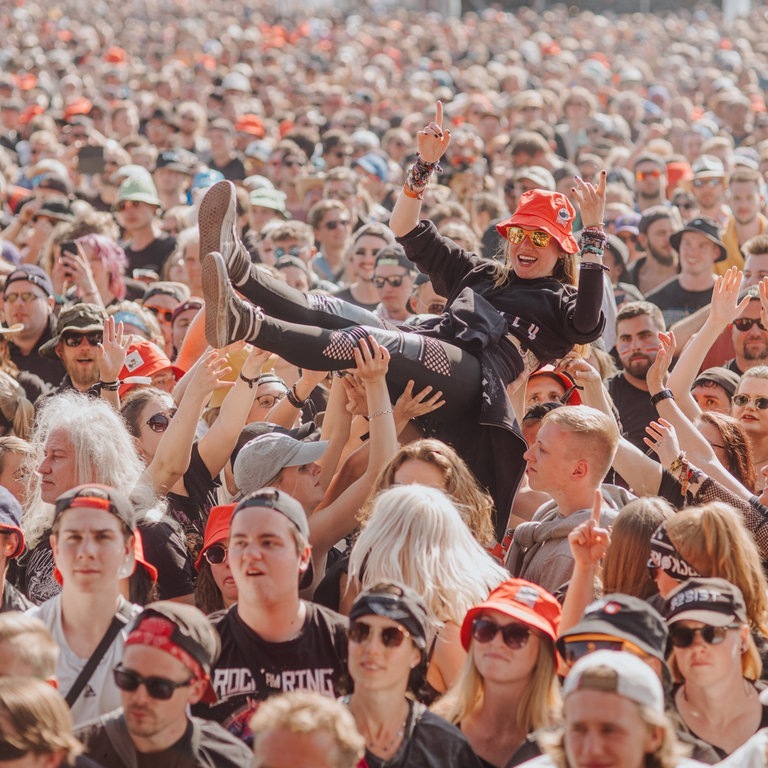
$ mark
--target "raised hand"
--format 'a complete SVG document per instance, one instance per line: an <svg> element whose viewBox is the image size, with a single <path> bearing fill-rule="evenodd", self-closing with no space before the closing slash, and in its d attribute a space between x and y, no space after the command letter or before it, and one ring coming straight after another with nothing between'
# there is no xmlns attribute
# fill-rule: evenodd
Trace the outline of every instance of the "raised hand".
<svg viewBox="0 0 768 768"><path fill-rule="evenodd" d="M125 334L122 321L116 324L113 316L109 316L105 322L102 341L97 348L96 357L101 381L110 383L116 381L125 363L126 352L131 340L130 334Z"/></svg>
<svg viewBox="0 0 768 768"><path fill-rule="evenodd" d="M710 315L711 320L724 326L730 323L744 311L750 302L750 297L746 296L741 302L737 301L743 279L743 273L735 267L731 267L725 274L716 279L711 300Z"/></svg>
<svg viewBox="0 0 768 768"><path fill-rule="evenodd" d="M437 163L445 153L450 142L451 134L450 129L443 129L443 106L441 101L436 101L436 118L417 134L417 147L422 160L427 163Z"/></svg>
<svg viewBox="0 0 768 768"><path fill-rule="evenodd" d="M597 565L604 556L610 543L610 534L608 529L600 527L600 520L602 505L602 496L599 488L595 493L590 518L575 528L568 536L569 545L575 561L581 565L588 566Z"/></svg>
<svg viewBox="0 0 768 768"><path fill-rule="evenodd" d="M606 197L606 181L607 175L605 170L600 172L598 184L595 185L582 179L578 176L574 177L575 185L572 189L573 195L577 202L581 213L583 227L596 227L603 226Z"/></svg>
<svg viewBox="0 0 768 768"><path fill-rule="evenodd" d="M651 392L655 394L662 390L665 386L670 366L674 357L676 346L675 336L671 333L659 332L658 336L660 343L656 358L646 374L646 381Z"/></svg>
<svg viewBox="0 0 768 768"><path fill-rule="evenodd" d="M386 348L378 344L372 336L368 336L367 339L362 339L354 350L355 368L355 376L366 383L385 378L391 355Z"/></svg>
<svg viewBox="0 0 768 768"><path fill-rule="evenodd" d="M402 421L404 423L437 410L445 404L442 391L434 391L433 387L428 385L415 395L413 391L416 382L410 379L403 392L397 400L394 407L394 413L395 419L398 424Z"/></svg>
<svg viewBox="0 0 768 768"><path fill-rule="evenodd" d="M662 466L668 467L680 456L680 447L674 426L670 422L660 417L657 421L652 421L646 429L647 437L643 438L644 443L656 453Z"/></svg>

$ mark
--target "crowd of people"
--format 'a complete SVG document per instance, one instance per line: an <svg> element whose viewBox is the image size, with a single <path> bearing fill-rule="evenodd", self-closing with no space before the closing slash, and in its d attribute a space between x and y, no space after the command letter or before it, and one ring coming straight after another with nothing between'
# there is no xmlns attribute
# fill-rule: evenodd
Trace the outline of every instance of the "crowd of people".
<svg viewBox="0 0 768 768"><path fill-rule="evenodd" d="M477 12L451 18L402 10L267 10L236 2L216 11L195 0L90 7L68 0L0 8L3 37L0 101L0 763L26 766L428 768L765 766L768 734L768 227L768 52L764 9L728 22L711 6L641 17L555 9Z"/></svg>

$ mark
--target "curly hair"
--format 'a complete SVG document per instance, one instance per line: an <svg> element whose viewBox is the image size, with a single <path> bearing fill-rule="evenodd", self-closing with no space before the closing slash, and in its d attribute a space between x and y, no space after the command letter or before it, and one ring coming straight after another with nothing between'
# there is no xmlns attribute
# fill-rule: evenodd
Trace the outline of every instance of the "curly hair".
<svg viewBox="0 0 768 768"><path fill-rule="evenodd" d="M726 456L726 470L752 492L756 489L757 479L754 467L752 449L746 433L739 422L731 416L710 411L702 413L698 419L702 422L710 424L716 428L721 436Z"/></svg>

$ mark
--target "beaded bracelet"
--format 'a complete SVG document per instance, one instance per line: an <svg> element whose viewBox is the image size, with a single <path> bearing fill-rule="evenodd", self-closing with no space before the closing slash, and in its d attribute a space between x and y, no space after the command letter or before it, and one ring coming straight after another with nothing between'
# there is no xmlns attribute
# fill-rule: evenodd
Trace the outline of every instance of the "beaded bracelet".
<svg viewBox="0 0 768 768"><path fill-rule="evenodd" d="M423 192L427 185L430 177L433 171L440 173L442 169L438 163L427 163L418 154L416 160L410 170L406 179L405 186L409 188L414 192Z"/></svg>

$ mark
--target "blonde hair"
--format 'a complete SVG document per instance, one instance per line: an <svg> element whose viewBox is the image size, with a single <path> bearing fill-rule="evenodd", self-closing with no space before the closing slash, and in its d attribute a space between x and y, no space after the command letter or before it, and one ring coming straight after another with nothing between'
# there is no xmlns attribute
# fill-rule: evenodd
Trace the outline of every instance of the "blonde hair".
<svg viewBox="0 0 768 768"><path fill-rule="evenodd" d="M508 572L496 563L474 538L462 520L455 505L444 492L430 487L415 484L394 487L383 491L374 500L370 517L351 552L349 567L349 585L354 583L366 588L383 581L397 581L415 589L424 602L435 630L450 621L460 624L469 609L485 600L489 592L510 576Z"/></svg>
<svg viewBox="0 0 768 768"><path fill-rule="evenodd" d="M571 286L576 286L578 281L578 267L580 263L580 253L567 253L560 247L560 254L553 271L552 277L562 283ZM494 281L494 287L499 287L505 284L514 271L511 265L510 248L510 243L504 239L503 262L494 262L491 275Z"/></svg>
<svg viewBox="0 0 768 768"><path fill-rule="evenodd" d="M536 730L554 725L559 716L562 703L556 665L554 646L550 638L537 632L540 643L535 665L522 695L516 703L510 703L510 714L517 730L526 734ZM470 714L481 707L484 694L484 681L474 662L473 640L459 679L433 709L451 723L458 724Z"/></svg>
<svg viewBox="0 0 768 768"><path fill-rule="evenodd" d="M434 438L425 438L402 446L384 467L374 485L371 500L380 491L395 485L395 475L402 465L411 460L418 460L434 466L439 470L443 478L444 486L443 490L455 504L462 518L480 544L484 546L492 546L495 539L495 531L493 525L493 501L489 494L480 488L475 477L464 461L452 447ZM370 518L371 508L370 499L361 509L358 519L363 524Z"/></svg>
<svg viewBox="0 0 768 768"><path fill-rule="evenodd" d="M664 523L664 528L669 538L684 560L705 577L719 577L725 579L739 588L743 594L750 626L768 636L768 586L756 545L733 508L721 502L712 502L703 506L686 508Z"/></svg>
<svg viewBox="0 0 768 768"><path fill-rule="evenodd" d="M27 440L32 429L35 413L33 404L27 399L25 391L15 378L8 373L0 371L0 413L5 421L11 425L12 432L7 433Z"/></svg>

